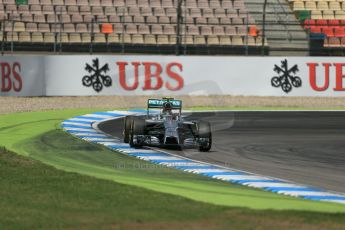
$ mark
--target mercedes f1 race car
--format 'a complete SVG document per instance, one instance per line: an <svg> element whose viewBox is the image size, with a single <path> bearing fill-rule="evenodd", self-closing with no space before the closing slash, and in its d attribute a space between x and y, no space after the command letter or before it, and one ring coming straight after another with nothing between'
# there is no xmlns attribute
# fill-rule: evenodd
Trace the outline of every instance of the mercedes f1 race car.
<svg viewBox="0 0 345 230"><path fill-rule="evenodd" d="M212 145L212 136L210 123L206 121L190 121L184 120L181 113L182 109L182 101L171 98L165 98L161 99L149 99L147 105L147 116L126 116L124 120L124 125L123 134L125 143L129 143L131 147L139 148L145 145L150 146L157 146L162 147L177 146L181 148L198 148L200 151L205 152L210 150ZM151 111L155 108L155 112Z"/></svg>

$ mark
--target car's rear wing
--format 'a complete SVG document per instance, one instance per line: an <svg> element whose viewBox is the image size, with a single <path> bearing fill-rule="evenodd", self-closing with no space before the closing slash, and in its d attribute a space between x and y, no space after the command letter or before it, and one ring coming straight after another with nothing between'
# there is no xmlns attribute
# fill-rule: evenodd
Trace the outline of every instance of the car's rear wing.
<svg viewBox="0 0 345 230"><path fill-rule="evenodd" d="M164 98L162 99L148 99L147 108L148 114L150 108L162 109L165 102L170 102L172 105L172 109L178 109L181 114L182 106L182 101L180 100L176 100L172 98Z"/></svg>
<svg viewBox="0 0 345 230"><path fill-rule="evenodd" d="M167 99L148 99L148 103L147 107L150 108L163 108L163 104L166 102L170 102L172 105L174 110L175 109L181 109L182 107L182 102L181 100Z"/></svg>

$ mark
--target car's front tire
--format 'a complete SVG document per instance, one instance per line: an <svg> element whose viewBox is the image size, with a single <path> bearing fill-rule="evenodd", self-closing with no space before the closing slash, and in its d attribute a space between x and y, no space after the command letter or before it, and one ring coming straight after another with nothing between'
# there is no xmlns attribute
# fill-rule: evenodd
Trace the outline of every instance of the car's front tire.
<svg viewBox="0 0 345 230"><path fill-rule="evenodd" d="M134 140L134 136L140 135L144 135L145 133L145 120L142 119L137 117L134 117L132 121L130 130L129 139L129 143L131 147L142 147L143 143L141 141L139 142L136 140Z"/></svg>
<svg viewBox="0 0 345 230"><path fill-rule="evenodd" d="M205 121L199 121L197 125L198 129L198 137L202 139L206 139L208 141L205 143L201 143L199 146L199 151L202 152L206 152L210 150L212 146L212 137L211 126L209 122Z"/></svg>
<svg viewBox="0 0 345 230"><path fill-rule="evenodd" d="M133 116L126 116L124 120L124 130L123 128L124 143L129 143L130 134L131 124L133 120Z"/></svg>

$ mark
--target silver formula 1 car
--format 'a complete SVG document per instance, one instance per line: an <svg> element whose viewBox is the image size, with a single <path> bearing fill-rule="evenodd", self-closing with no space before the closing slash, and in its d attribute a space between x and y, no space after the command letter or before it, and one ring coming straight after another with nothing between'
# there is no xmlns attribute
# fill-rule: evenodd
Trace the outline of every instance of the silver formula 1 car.
<svg viewBox="0 0 345 230"><path fill-rule="evenodd" d="M131 147L141 147L145 145L154 146L177 146L181 148L197 148L201 151L205 152L210 150L212 145L212 136L210 123L206 121L190 121L184 120L181 113L182 107L182 101L171 98L165 98L161 99L149 99L147 107L147 116L126 116L124 120L124 129L123 134L125 143L129 143ZM152 109L157 109L153 113Z"/></svg>

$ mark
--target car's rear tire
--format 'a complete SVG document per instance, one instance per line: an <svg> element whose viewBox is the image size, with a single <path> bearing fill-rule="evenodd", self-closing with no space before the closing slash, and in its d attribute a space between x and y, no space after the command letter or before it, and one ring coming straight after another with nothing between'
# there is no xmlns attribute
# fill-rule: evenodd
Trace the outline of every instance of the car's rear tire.
<svg viewBox="0 0 345 230"><path fill-rule="evenodd" d="M197 125L198 129L198 137L200 138L204 138L208 140L206 145L204 144L200 144L199 147L199 151L202 152L206 152L210 150L212 146L212 137L211 126L209 122L205 121L199 121Z"/></svg>
<svg viewBox="0 0 345 230"><path fill-rule="evenodd" d="M132 120L129 137L129 143L131 147L142 147L143 143L142 142L138 142L134 141L134 136L137 135L144 135L145 133L145 129L146 123L145 125L145 120L142 119L137 117L134 117Z"/></svg>
<svg viewBox="0 0 345 230"><path fill-rule="evenodd" d="M133 120L133 116L126 116L124 120L124 130L123 128L124 143L129 143L129 139L131 126Z"/></svg>

